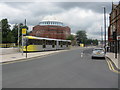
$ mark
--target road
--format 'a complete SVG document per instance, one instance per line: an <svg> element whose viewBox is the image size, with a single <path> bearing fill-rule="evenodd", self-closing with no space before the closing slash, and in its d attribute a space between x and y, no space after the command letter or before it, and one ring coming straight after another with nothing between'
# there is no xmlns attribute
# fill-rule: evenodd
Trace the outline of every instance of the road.
<svg viewBox="0 0 120 90"><path fill-rule="evenodd" d="M107 63L104 59L93 59L92 61L91 56L92 48L83 49L79 48L75 49L74 49L59 53L41 58L37 58L33 60L28 61L20 62L9 64L3 65L2 69L3 71L3 88L117 88L118 86L118 74L113 72L109 70Z"/></svg>

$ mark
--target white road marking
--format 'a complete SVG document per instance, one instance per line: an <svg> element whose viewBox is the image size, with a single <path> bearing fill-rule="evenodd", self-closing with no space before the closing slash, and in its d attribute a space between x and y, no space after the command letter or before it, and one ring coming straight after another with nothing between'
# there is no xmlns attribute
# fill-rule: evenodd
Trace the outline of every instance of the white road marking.
<svg viewBox="0 0 120 90"><path fill-rule="evenodd" d="M83 56L83 51L81 54L81 59Z"/></svg>

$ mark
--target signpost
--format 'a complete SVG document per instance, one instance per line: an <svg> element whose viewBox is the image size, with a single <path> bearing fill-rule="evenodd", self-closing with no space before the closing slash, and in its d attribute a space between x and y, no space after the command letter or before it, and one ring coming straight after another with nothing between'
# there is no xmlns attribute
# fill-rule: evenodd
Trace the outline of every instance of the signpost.
<svg viewBox="0 0 120 90"><path fill-rule="evenodd" d="M26 28L22 28L22 34L25 35L26 35L27 28L26 30Z"/></svg>
<svg viewBox="0 0 120 90"><path fill-rule="evenodd" d="M19 46L20 37L19 39L20 33L20 24L18 24L18 48L20 52L20 44Z"/></svg>
<svg viewBox="0 0 120 90"><path fill-rule="evenodd" d="M25 36L27 31L27 29L26 28L22 28L22 56L23 54L23 36ZM27 39L25 39L26 43L26 59L27 57Z"/></svg>

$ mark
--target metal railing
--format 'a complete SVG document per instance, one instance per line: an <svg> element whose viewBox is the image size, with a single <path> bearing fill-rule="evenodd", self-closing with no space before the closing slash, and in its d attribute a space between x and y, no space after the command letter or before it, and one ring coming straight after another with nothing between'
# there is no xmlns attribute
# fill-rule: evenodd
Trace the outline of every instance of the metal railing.
<svg viewBox="0 0 120 90"><path fill-rule="evenodd" d="M1 45L0 43L0 48L7 48L12 47L16 47L16 44L14 43L2 43Z"/></svg>

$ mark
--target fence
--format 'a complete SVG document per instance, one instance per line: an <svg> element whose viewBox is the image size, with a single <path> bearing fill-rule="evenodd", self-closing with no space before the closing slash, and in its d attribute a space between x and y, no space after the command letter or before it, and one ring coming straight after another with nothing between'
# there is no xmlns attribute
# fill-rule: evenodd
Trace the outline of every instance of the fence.
<svg viewBox="0 0 120 90"><path fill-rule="evenodd" d="M0 43L0 47L3 48L15 47L17 45L14 43L2 43L1 45Z"/></svg>

